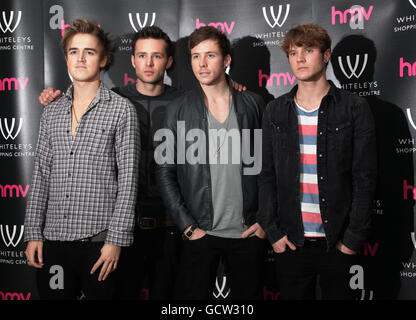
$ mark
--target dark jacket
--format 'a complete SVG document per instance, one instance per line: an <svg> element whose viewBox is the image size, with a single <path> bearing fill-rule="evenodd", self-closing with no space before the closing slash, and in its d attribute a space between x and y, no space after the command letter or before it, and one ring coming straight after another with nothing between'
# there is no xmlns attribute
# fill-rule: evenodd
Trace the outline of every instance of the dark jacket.
<svg viewBox="0 0 416 320"><path fill-rule="evenodd" d="M174 144L169 144L174 155L174 163L167 163L157 166L156 175L158 185L164 203L179 229L183 231L192 224L197 224L202 230L212 230L213 218L213 208L210 169L208 158L208 128L206 110L201 87L185 94L168 105L165 118L164 127L174 134ZM254 129L260 129L262 111L264 104L262 97L250 92L238 92L232 88L234 105L240 130L245 129L250 129L250 150L254 149ZM181 151L177 139L177 121L184 121L185 129L185 135L192 129L201 129L205 133L207 150L206 154L207 160L203 163L191 164L187 161L177 161L177 156L185 157L185 155L176 153ZM243 199L243 215L245 224L249 226L256 222L256 215L258 211L258 200L257 175L246 175L242 175ZM195 142L193 141L185 141L185 150ZM242 169L251 166L242 162Z"/></svg>
<svg viewBox="0 0 416 320"><path fill-rule="evenodd" d="M139 167L139 184L136 211L141 217L151 217L158 218L162 220L169 219L169 214L165 212L165 209L156 186L155 171L154 150L153 137L156 131L162 127L167 105L176 98L182 95L183 92L165 84L164 92L157 96L150 96L144 95L137 91L135 83L126 86L113 88L112 90L131 101L136 108L140 124L140 136L142 149Z"/></svg>
<svg viewBox="0 0 416 320"><path fill-rule="evenodd" d="M376 182L376 151L374 122L372 114L366 100L354 94L337 88L330 81L331 87L328 93L322 100L318 115L317 156L317 168L320 210L329 251L339 240L350 249L358 251L368 234L370 226L370 217ZM260 211L259 222L272 244L287 235L289 240L297 246L304 246L304 234L301 211L300 176L300 151L298 121L294 101L294 96L297 90L297 86L288 93L272 101L267 105L263 118L262 172L259 177Z"/></svg>

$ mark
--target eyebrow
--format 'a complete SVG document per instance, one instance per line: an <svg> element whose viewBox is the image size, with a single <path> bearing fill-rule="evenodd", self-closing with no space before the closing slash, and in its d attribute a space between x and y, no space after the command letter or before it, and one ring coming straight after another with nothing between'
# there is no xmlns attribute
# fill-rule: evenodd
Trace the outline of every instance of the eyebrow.
<svg viewBox="0 0 416 320"><path fill-rule="evenodd" d="M97 50L93 48L83 48L84 50L88 50L92 51L97 52ZM73 50L78 50L81 48L73 47L71 48L69 48L68 51Z"/></svg>

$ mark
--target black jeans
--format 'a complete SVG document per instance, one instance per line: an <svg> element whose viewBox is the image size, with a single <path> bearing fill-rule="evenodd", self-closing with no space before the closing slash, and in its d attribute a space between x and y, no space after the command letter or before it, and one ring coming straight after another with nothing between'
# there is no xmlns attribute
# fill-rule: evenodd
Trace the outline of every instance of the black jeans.
<svg viewBox="0 0 416 320"><path fill-rule="evenodd" d="M257 300L262 298L262 281L265 241L255 236L244 239L238 239L215 237L208 234L197 240L183 240L182 252L179 273L175 287L175 299L186 300L212 300L215 283L220 257L224 264L226 277L230 284L231 289L229 299L234 300Z"/></svg>
<svg viewBox="0 0 416 320"><path fill-rule="evenodd" d="M148 299L153 300L165 300L173 298L173 290L174 280L176 276L180 254L181 235L178 229L173 226L145 230L135 227L135 239L133 245L127 248L123 248L121 254L116 277L116 286L115 299L122 300L144 300ZM143 292L142 289L148 289Z"/></svg>
<svg viewBox="0 0 416 320"><path fill-rule="evenodd" d="M352 299L352 291L349 286L349 282L351 275L349 272L351 267L356 261L357 255L347 255L334 248L327 253L327 245L324 238L314 241L305 240L305 247L298 247L293 251L287 247L285 252L275 254L280 293L280 300L311 300L316 299L317 285L318 277L321 296L322 300L348 300Z"/></svg>
<svg viewBox="0 0 416 320"><path fill-rule="evenodd" d="M101 268L98 268L93 275L89 274L92 268L99 258L101 254L100 250L104 244L103 242L70 242L50 241L46 240L43 244L43 257L44 265L42 269L37 269L37 283L39 295L41 300L74 300L81 297L81 290L86 300L104 300L111 299L113 295L114 285L114 274L110 273L106 280L98 282L98 278Z"/></svg>

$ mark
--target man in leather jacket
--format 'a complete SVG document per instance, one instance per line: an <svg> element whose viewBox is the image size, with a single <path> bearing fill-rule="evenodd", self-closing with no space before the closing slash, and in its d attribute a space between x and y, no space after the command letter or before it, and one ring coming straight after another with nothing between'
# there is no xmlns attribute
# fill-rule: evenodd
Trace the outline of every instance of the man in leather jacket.
<svg viewBox="0 0 416 320"><path fill-rule="evenodd" d="M325 29L309 23L292 29L285 35L281 48L287 54L292 71L299 83L292 90L269 103L263 115L263 165L259 179L260 199L259 223L264 229L275 252L281 299L314 299L318 274L323 299L348 299L352 297L348 278L351 265L355 262L355 255L368 235L370 224L370 216L376 181L376 164L374 120L366 100L352 93L336 88L332 82L326 79L326 69L331 53L331 40Z"/></svg>
<svg viewBox="0 0 416 320"><path fill-rule="evenodd" d="M199 89L188 92L168 105L164 123L164 129L154 139L160 143L154 151L157 164L156 175L162 198L184 238L177 282L175 288L175 299L208 299L212 297L219 260L223 260L226 275L231 287L230 299L261 299L261 267L263 259L264 232L257 222L258 201L257 174L261 171L257 159L248 159L247 154L253 154L254 148L262 143L256 130L261 128L261 117L264 103L261 97L251 92L238 92L232 89L224 71L231 63L230 42L225 35L213 27L203 27L194 31L189 38L189 47L193 72L199 83Z"/></svg>

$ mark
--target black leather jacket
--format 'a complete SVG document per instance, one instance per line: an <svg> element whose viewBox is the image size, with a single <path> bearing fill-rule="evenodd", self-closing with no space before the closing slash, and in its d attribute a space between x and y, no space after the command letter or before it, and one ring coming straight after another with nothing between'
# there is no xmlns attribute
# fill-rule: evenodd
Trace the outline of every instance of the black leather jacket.
<svg viewBox="0 0 416 320"><path fill-rule="evenodd" d="M203 97L202 89L200 88L188 92L167 106L164 127L173 133L174 139L173 151L175 156L175 163L158 165L156 169L156 177L161 196L175 223L182 232L192 224L197 224L202 230L212 230L213 218L213 209L210 170L210 166L207 159L204 164L191 164L187 161L183 164L177 164L177 121L184 121L185 127L185 134L192 129L202 129L205 133L205 137L208 137L208 127L206 113L206 108ZM261 129L261 118L264 101L260 96L250 92L239 92L232 89L234 105L240 130L245 129L250 129L250 148L254 151L254 129ZM242 175L243 199L243 215L245 224L249 226L256 222L256 217L258 210L258 198L257 175ZM195 142L193 141L185 141L185 150ZM242 163L243 170L247 165ZM208 156L208 142L206 155Z"/></svg>
<svg viewBox="0 0 416 320"><path fill-rule="evenodd" d="M330 81L331 87L328 93L322 100L318 115L317 158L317 167L320 209L329 251L340 239L347 247L355 251L359 250L370 230L370 217L376 182L376 151L374 121L371 111L365 99L346 91L337 88ZM294 103L294 96L297 90L297 86L288 93L270 102L265 110L263 118L263 163L259 181L260 205L259 222L272 244L287 235L289 240L297 246L304 246L304 233L300 205L300 153L298 121Z"/></svg>

